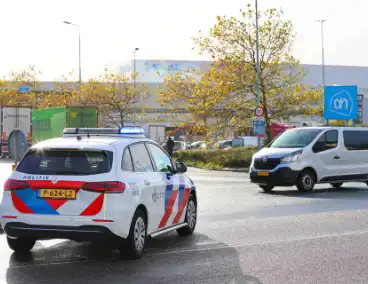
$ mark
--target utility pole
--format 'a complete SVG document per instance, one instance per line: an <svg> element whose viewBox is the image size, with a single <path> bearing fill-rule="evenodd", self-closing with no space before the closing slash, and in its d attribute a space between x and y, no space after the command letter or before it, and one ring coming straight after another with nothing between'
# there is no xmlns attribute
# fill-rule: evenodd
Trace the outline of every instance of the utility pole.
<svg viewBox="0 0 368 284"><path fill-rule="evenodd" d="M140 49L138 48L134 48L132 52L133 52L133 70L134 78L133 76L134 92L136 91L136 52ZM134 97L134 104L133 115L134 125L136 125L136 109L135 111L136 105L136 95L137 95L136 92Z"/></svg>
<svg viewBox="0 0 368 284"><path fill-rule="evenodd" d="M79 84L81 88L82 83L82 79L81 62L81 29L79 25L66 21L62 22L65 24L76 26L78 29L79 36L78 40L79 44L79 53L78 51L79 55Z"/></svg>
<svg viewBox="0 0 368 284"><path fill-rule="evenodd" d="M327 20L316 20L316 22L319 22L321 26L321 34L322 52L322 82L323 88L325 85L325 64L324 47L324 22Z"/></svg>
<svg viewBox="0 0 368 284"><path fill-rule="evenodd" d="M257 108L260 104L260 71L259 52L259 37L258 18L258 2L259 1L255 0L255 4L256 22L256 82L257 102ZM260 137L259 135L257 140L258 148L259 150L261 147L261 142Z"/></svg>

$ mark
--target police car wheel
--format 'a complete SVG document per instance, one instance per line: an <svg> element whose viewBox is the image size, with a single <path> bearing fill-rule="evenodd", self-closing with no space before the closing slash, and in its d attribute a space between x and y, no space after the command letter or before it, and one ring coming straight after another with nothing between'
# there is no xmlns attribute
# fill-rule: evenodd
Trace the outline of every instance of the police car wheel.
<svg viewBox="0 0 368 284"><path fill-rule="evenodd" d="M128 238L124 240L119 249L121 256L130 259L134 260L135 259L139 259L143 254L147 239L147 226L146 221L147 219L145 213L141 210L137 210L134 216L131 224L130 231Z"/></svg>
<svg viewBox="0 0 368 284"><path fill-rule="evenodd" d="M299 176L297 183L297 187L300 192L309 192L313 191L315 185L316 179L315 175L311 170L307 169L303 171L302 172Z"/></svg>
<svg viewBox="0 0 368 284"><path fill-rule="evenodd" d="M197 220L197 208L194 196L191 194L188 199L187 208L186 210L185 221L188 225L184 227L177 230L178 234L181 236L187 236L193 234L194 231L196 226Z"/></svg>
<svg viewBox="0 0 368 284"><path fill-rule="evenodd" d="M7 242L10 249L11 249L15 252L22 253L26 253L30 251L34 246L36 242L35 240L26 239L22 238L15 238L17 239L7 237Z"/></svg>
<svg viewBox="0 0 368 284"><path fill-rule="evenodd" d="M267 185L259 185L260 188L266 193L272 192L272 191L274 187L274 186L266 184Z"/></svg>

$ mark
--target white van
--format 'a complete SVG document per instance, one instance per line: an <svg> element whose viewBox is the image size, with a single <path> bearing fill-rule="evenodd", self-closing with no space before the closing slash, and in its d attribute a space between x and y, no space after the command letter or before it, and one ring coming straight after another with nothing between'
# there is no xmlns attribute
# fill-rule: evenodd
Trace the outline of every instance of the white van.
<svg viewBox="0 0 368 284"><path fill-rule="evenodd" d="M232 146L233 148L242 147L257 147L258 143L258 137L252 136L245 136L241 137L237 137L232 140ZM261 139L261 145L263 145L263 143L264 139L262 137Z"/></svg>
<svg viewBox="0 0 368 284"><path fill-rule="evenodd" d="M291 186L296 185L300 191L312 191L316 183L329 183L336 188L340 187L345 182L363 182L368 184L368 128L337 127L305 127L290 129L284 132L268 145L253 155L250 170L250 176L251 182L258 184L265 192L269 192L276 186Z"/></svg>

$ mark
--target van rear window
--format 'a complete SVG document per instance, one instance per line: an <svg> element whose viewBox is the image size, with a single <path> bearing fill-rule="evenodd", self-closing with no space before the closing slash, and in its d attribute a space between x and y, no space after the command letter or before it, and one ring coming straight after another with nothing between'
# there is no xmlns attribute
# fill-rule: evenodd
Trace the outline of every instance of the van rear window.
<svg viewBox="0 0 368 284"><path fill-rule="evenodd" d="M67 149L31 149L25 156L17 168L17 171L27 174L52 175L93 175L107 173L111 170L113 159L113 152L102 150L95 150L87 149L89 150Z"/></svg>
<svg viewBox="0 0 368 284"><path fill-rule="evenodd" d="M344 143L347 150L368 150L368 133L367 131L353 130L345 130L343 131Z"/></svg>

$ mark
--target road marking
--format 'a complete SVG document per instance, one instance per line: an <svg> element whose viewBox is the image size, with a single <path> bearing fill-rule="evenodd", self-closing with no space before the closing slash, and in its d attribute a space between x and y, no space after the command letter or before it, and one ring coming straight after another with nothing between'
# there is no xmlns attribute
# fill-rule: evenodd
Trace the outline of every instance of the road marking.
<svg viewBox="0 0 368 284"><path fill-rule="evenodd" d="M275 241L265 242L249 243L234 245L228 244L230 245L222 245L205 248L199 248L182 250L178 250L163 252L151 253L145 254L148 256L166 255L193 252L200 252L204 251L217 250L235 248L239 248L255 246L276 244L289 243L297 241L313 240L315 239L330 238L342 236L357 235L364 234L368 234L368 230L359 230L353 231L343 233L335 234L330 234L322 235L307 237L302 237Z"/></svg>
<svg viewBox="0 0 368 284"><path fill-rule="evenodd" d="M343 233L335 234L330 234L307 237L292 238L284 240L265 242L249 243L234 245L220 245L204 248L197 248L191 249L177 250L162 252L156 252L158 253L150 252L146 253L143 257L168 255L185 253L198 252L226 249L237 248L249 247L254 246L267 245L287 243L298 241L312 240L316 239L329 238L354 235L368 234L368 230L357 230ZM12 265L7 269L12 269L30 267L56 265L69 264L85 262L94 262L110 260L119 260L119 257L110 257L97 260L93 259L89 259L83 256L76 256L73 258L81 258L77 260L55 261L50 261L41 263L18 265ZM42 260L42 257L35 259L38 260ZM202 244L206 244L208 242L202 242Z"/></svg>

